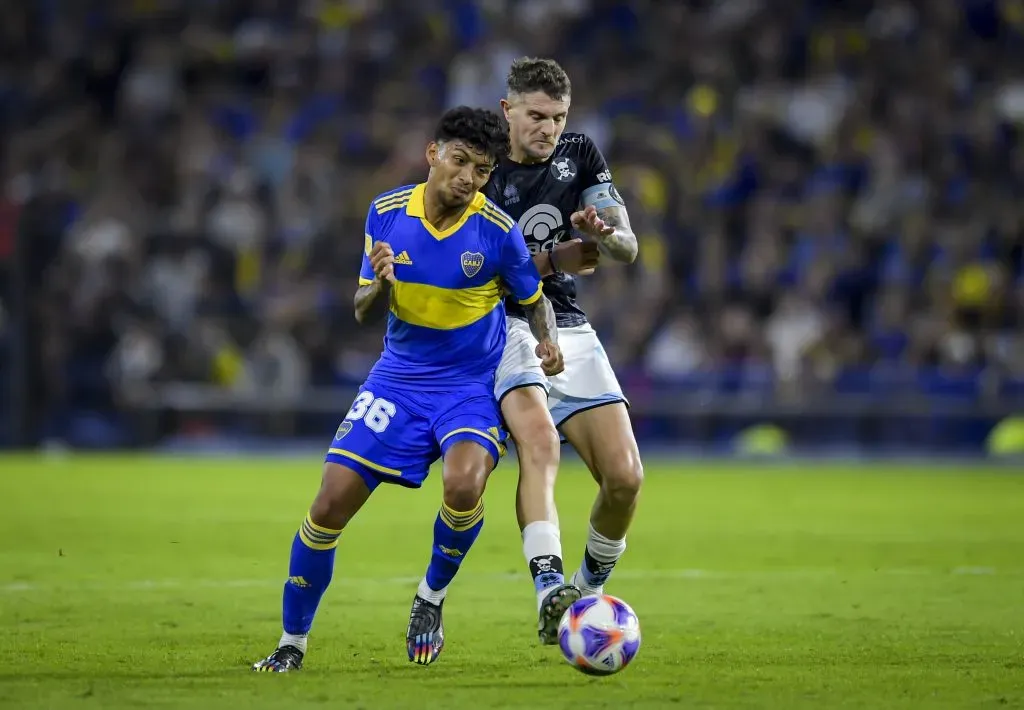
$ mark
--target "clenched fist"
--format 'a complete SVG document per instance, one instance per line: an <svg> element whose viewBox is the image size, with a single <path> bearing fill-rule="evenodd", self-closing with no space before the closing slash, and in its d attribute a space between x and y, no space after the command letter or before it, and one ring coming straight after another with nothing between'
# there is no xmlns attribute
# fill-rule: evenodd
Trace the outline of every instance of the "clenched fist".
<svg viewBox="0 0 1024 710"><path fill-rule="evenodd" d="M542 370L546 376L551 376L559 374L564 371L564 365L562 353L558 345L550 341L543 341L537 344L535 351L536 356L541 359L541 364Z"/></svg>

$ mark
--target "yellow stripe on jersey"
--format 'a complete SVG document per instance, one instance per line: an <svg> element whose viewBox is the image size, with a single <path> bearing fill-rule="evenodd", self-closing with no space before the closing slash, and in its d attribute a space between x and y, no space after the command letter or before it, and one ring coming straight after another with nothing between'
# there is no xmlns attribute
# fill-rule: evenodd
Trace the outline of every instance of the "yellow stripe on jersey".
<svg viewBox="0 0 1024 710"><path fill-rule="evenodd" d="M378 207L376 211L379 216L387 212L406 207L409 203L409 198L405 198L397 203L390 203L383 207Z"/></svg>
<svg viewBox="0 0 1024 710"><path fill-rule="evenodd" d="M543 294L543 284L538 285L537 291L530 297L526 299L518 301L522 305L531 305L539 300Z"/></svg>
<svg viewBox="0 0 1024 710"><path fill-rule="evenodd" d="M469 205L455 224L443 230L436 229L426 218L424 199L425 183L421 183L414 188L408 202L406 211L409 216L419 218L425 229L438 240L444 239L456 233L472 215L478 213L488 199L481 193L476 193Z"/></svg>
<svg viewBox="0 0 1024 710"><path fill-rule="evenodd" d="M373 240L371 235L367 233L364 233L364 252L365 256L369 257L371 253ZM364 286L373 283L373 279L367 279L360 276L359 281L359 286Z"/></svg>
<svg viewBox="0 0 1024 710"><path fill-rule="evenodd" d="M502 230L506 233L510 231L514 225L514 221L507 215L501 212L488 201L481 209L480 214L486 218L502 227Z"/></svg>
<svg viewBox="0 0 1024 710"><path fill-rule="evenodd" d="M388 195L379 199L374 202L374 205L377 209L379 213L386 208L393 207L400 203L404 204L413 193L414 188L409 188Z"/></svg>
<svg viewBox="0 0 1024 710"><path fill-rule="evenodd" d="M500 215L496 215L494 212L484 208L479 212L480 216L498 226L506 234L511 230L512 226L502 219Z"/></svg>
<svg viewBox="0 0 1024 710"><path fill-rule="evenodd" d="M515 219L505 212L495 203L487 198L482 209L486 209L492 212L510 225L515 224Z"/></svg>
<svg viewBox="0 0 1024 710"><path fill-rule="evenodd" d="M407 202L412 194L411 190L410 190L394 194L378 200L374 204L378 211L381 211L388 207L392 207L398 204L403 204Z"/></svg>
<svg viewBox="0 0 1024 710"><path fill-rule="evenodd" d="M501 300L501 292L497 278L482 285L463 289L451 289L425 284L397 281L391 286L391 312L401 320L413 325L440 330L450 330L467 326L483 318L496 308Z"/></svg>

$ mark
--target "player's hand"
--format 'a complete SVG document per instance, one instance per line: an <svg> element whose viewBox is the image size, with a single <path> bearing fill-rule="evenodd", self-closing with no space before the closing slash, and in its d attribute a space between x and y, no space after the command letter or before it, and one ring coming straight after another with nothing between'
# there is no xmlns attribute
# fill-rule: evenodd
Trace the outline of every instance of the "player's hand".
<svg viewBox="0 0 1024 710"><path fill-rule="evenodd" d="M570 219L572 226L578 231L599 241L611 236L614 232L615 228L606 224L598 215L595 207L591 205L582 210L573 213Z"/></svg>
<svg viewBox="0 0 1024 710"><path fill-rule="evenodd" d="M556 245L551 253L552 268L560 272L579 275L589 275L593 273L600 259L600 252L598 243L575 238Z"/></svg>
<svg viewBox="0 0 1024 710"><path fill-rule="evenodd" d="M546 376L551 376L559 374L564 371L564 365L562 353L558 345L550 341L545 341L538 343L535 352L537 357L541 359L541 364L542 370Z"/></svg>
<svg viewBox="0 0 1024 710"><path fill-rule="evenodd" d="M385 242L379 241L374 244L369 257L371 266L378 281L385 280L391 284L395 284L394 267L395 255L390 245Z"/></svg>

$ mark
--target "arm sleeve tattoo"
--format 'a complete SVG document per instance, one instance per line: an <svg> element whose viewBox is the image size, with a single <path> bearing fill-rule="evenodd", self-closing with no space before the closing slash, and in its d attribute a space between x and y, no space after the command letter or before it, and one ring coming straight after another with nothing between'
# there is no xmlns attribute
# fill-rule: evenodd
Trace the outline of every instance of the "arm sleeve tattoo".
<svg viewBox="0 0 1024 710"><path fill-rule="evenodd" d="M617 261L631 263L636 259L638 251L637 240L630 225L628 214L625 207L621 205L616 205L599 208L596 212L606 225L613 227L615 231L609 236L599 240L601 248L608 256Z"/></svg>
<svg viewBox="0 0 1024 710"><path fill-rule="evenodd" d="M549 341L556 344L558 335L554 311L550 302L547 297L543 296L532 304L524 306L532 334L540 342Z"/></svg>

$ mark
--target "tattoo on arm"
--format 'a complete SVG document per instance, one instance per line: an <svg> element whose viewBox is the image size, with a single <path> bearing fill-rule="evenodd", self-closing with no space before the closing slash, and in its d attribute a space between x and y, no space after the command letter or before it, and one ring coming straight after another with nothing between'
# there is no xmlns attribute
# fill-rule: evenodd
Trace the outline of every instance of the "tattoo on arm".
<svg viewBox="0 0 1024 710"><path fill-rule="evenodd" d="M616 228L614 233L601 240L600 244L604 251L614 260L627 263L631 263L636 259L638 251L637 240L630 225L628 214L624 206L611 206L598 209L597 213L606 225Z"/></svg>
<svg viewBox="0 0 1024 710"><path fill-rule="evenodd" d="M361 324L375 322L381 318L386 311L387 300L383 282L375 279L372 283L360 286L357 290L354 299L355 319Z"/></svg>
<svg viewBox="0 0 1024 710"><path fill-rule="evenodd" d="M535 338L540 342L548 341L557 344L557 328L554 311L550 302L544 295L532 304L524 306L528 319L531 331Z"/></svg>

